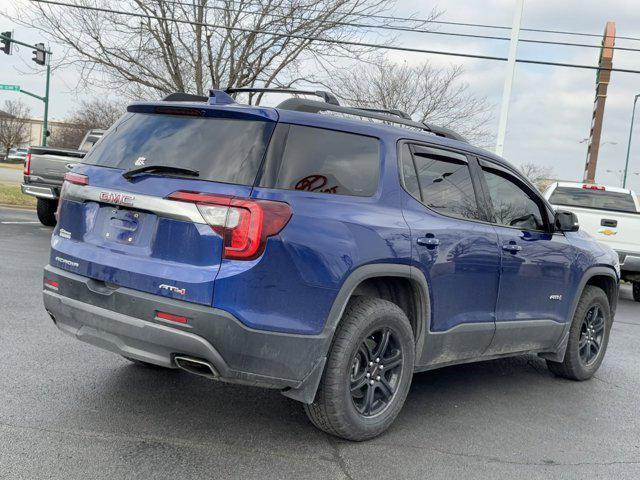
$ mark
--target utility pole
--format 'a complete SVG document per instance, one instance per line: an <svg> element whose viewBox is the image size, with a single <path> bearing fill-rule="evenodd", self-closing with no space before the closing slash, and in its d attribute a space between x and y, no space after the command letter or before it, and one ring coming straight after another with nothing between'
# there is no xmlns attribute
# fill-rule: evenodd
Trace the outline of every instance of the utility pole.
<svg viewBox="0 0 640 480"><path fill-rule="evenodd" d="M587 155L583 180L586 183L594 183L599 152L608 85L610 81L615 42L616 28L614 22L607 22L605 29L600 53L599 66L596 76L596 96L595 96Z"/></svg>
<svg viewBox="0 0 640 480"><path fill-rule="evenodd" d="M34 45L28 44L17 40L13 38L12 32L2 32L0 35L0 40L2 47L0 50L7 54L11 54L11 45L13 43L27 47L33 48L34 57L32 59L35 63L42 66L46 65L46 76L45 95L41 96L25 90L16 85L0 85L0 90L9 90L16 91L23 93L44 102L44 113L42 138L41 142L43 147L47 145L48 119L49 94L50 84L50 57L52 53L50 50L46 49L43 43L39 43Z"/></svg>
<svg viewBox="0 0 640 480"><path fill-rule="evenodd" d="M623 188L626 188L627 179L627 175L629 164L630 152L632 137L634 123L635 109L637 101L640 96L640 94L636 94L634 98L632 113L630 130L629 135L624 172L623 177Z"/></svg>
<svg viewBox="0 0 640 480"><path fill-rule="evenodd" d="M499 122L498 133L495 153L501 156L503 153L507 124L512 86L515 73L516 58L519 35L524 4L524 0L516 0L516 6L511 33L509 52L507 63L507 70L504 83L502 101Z"/></svg>

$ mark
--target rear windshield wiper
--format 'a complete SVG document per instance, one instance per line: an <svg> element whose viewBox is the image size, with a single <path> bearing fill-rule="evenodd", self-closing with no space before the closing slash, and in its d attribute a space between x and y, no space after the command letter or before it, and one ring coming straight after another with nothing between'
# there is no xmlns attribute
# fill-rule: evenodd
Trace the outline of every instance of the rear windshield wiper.
<svg viewBox="0 0 640 480"><path fill-rule="evenodd" d="M200 172L197 170L179 167L159 165L148 165L137 168L131 169L123 173L122 175L125 179L129 180L138 174L150 172L157 173L165 173L198 177Z"/></svg>

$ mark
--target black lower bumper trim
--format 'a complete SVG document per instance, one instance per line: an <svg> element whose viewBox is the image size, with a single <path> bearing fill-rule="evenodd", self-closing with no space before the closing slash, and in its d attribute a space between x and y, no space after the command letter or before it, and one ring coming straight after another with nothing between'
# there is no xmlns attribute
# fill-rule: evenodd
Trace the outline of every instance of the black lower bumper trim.
<svg viewBox="0 0 640 480"><path fill-rule="evenodd" d="M322 335L314 336L286 334L251 329L245 326L229 313L221 310L162 297L121 287L117 288L47 265L44 275L48 279L58 282L58 291L44 289L44 303L47 310L61 330L83 341L123 355L166 367L176 368L175 356L180 355L202 359L212 364L220 380L286 390L286 395L303 401L311 401L315 386L310 394L306 385L318 382L328 347L327 338ZM189 325L170 326L154 317L158 309L189 318ZM295 392L301 389L305 392L301 395Z"/></svg>

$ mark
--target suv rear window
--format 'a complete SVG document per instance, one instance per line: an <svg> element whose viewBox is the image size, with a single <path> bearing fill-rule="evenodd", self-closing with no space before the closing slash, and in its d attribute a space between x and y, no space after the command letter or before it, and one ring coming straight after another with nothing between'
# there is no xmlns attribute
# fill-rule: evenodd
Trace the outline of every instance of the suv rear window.
<svg viewBox="0 0 640 480"><path fill-rule="evenodd" d="M126 113L105 135L102 141L96 144L84 158L83 163L128 170L140 165L135 165L136 160L143 156L144 165L164 165L175 166L197 170L200 174L199 179L238 184L253 185L274 126L272 122L238 119L138 113Z"/></svg>
<svg viewBox="0 0 640 480"><path fill-rule="evenodd" d="M263 176L260 185L269 188L310 191L321 193L361 196L371 196L377 191L380 165L379 140L375 138L354 134L311 127L281 124L277 127L267 159Z"/></svg>
<svg viewBox="0 0 640 480"><path fill-rule="evenodd" d="M579 207L592 209L618 211L623 212L636 213L636 208L632 196L629 194L603 190L587 189L567 187L557 187L550 197L549 202L555 205L559 205Z"/></svg>

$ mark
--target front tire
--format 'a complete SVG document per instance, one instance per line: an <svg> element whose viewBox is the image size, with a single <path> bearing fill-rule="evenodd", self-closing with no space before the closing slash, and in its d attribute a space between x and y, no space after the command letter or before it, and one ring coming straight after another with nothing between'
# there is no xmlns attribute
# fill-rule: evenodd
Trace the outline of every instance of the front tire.
<svg viewBox="0 0 640 480"><path fill-rule="evenodd" d="M58 200L52 200L48 199L38 198L37 201L37 215L39 220L43 225L51 227L55 226L57 222L55 216L56 208L57 210Z"/></svg>
<svg viewBox="0 0 640 480"><path fill-rule="evenodd" d="M586 380L591 378L601 365L607 348L612 319L608 298L603 290L597 287L589 285L586 286L578 303L570 329L569 338L564 360L559 362L547 360L547 365L550 371L558 376L574 380Z"/></svg>
<svg viewBox="0 0 640 480"><path fill-rule="evenodd" d="M633 297L634 301L639 302L640 302L640 281L635 281L632 283Z"/></svg>
<svg viewBox="0 0 640 480"><path fill-rule="evenodd" d="M415 349L413 332L407 316L397 305L385 300L369 297L355 297L348 304L336 334L314 403L305 406L305 410L312 423L318 428L332 435L350 440L361 441L378 436L392 424L404 404L413 376Z"/></svg>

